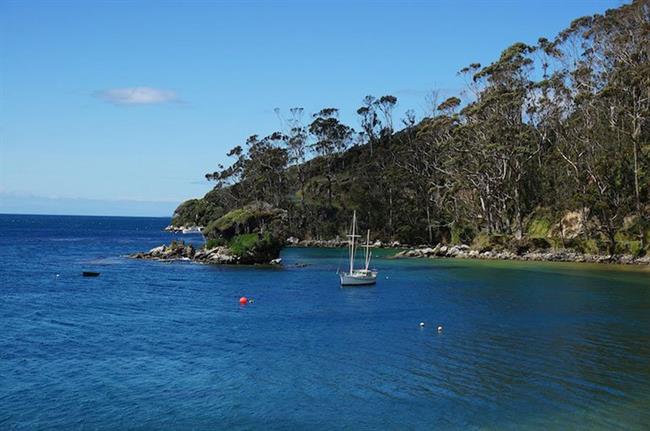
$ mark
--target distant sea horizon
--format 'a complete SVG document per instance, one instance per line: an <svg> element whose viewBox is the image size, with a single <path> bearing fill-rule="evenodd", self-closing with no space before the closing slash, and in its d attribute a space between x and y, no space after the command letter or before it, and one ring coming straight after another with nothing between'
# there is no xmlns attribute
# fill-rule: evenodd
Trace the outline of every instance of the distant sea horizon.
<svg viewBox="0 0 650 431"><path fill-rule="evenodd" d="M0 214L52 215L124 216L161 217L170 217L184 199L159 201L155 200L109 199L76 198L62 197L50 197L0 191ZM188 195L187 199L192 198Z"/></svg>
<svg viewBox="0 0 650 431"><path fill-rule="evenodd" d="M146 218L167 219L171 220L172 216L139 215L123 215L101 214L68 214L46 213L8 212L0 211L0 215L7 216L31 216L40 217L38 216L47 217L95 217L99 218L103 217L120 218Z"/></svg>

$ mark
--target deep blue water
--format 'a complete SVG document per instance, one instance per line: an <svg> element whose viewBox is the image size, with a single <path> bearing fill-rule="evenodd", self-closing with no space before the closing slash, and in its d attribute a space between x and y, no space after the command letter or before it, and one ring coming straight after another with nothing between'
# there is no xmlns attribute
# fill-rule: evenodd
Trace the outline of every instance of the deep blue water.
<svg viewBox="0 0 650 431"><path fill-rule="evenodd" d="M381 276L376 288L339 288L335 272L342 259L342 250L288 249L283 252L284 268L234 267L136 261L122 256L168 242L174 235L160 231L169 220L154 218L76 217L0 215L0 429L311 429L517 429L650 429L650 273L619 267L436 260L375 260ZM79 275L85 269L102 271L94 280ZM256 299L244 308L237 301L242 294ZM445 325L442 334L435 330L436 324Z"/></svg>

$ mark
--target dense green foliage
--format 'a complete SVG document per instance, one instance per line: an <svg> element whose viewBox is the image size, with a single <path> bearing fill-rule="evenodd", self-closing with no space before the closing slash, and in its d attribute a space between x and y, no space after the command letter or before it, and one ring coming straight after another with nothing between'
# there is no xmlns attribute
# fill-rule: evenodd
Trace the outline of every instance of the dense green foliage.
<svg viewBox="0 0 650 431"><path fill-rule="evenodd" d="M408 110L401 131L394 131L393 111L398 101L394 96L366 97L357 111L362 131L356 132L339 120L337 108L326 108L313 115L308 125L303 122L303 109L293 108L285 130L261 138L255 135L229 152L235 162L205 176L217 184L202 200L189 201L180 206L173 223L191 221L208 226L208 232L235 226L243 214L226 212L260 200L286 210L285 233L304 238L330 238L345 232L353 209L357 211L363 228L371 228L375 237L411 243L462 242L488 246L534 247L547 244L598 252L643 252L648 246L650 202L650 65L648 57L650 42L650 1L640 0L600 15L579 18L552 40L542 38L534 45L517 43L509 47L490 65L471 64L460 71L468 83L463 98L453 96L434 104L431 114L419 121Z"/></svg>
<svg viewBox="0 0 650 431"><path fill-rule="evenodd" d="M224 213L224 209L212 201L205 199L193 199L184 202L176 209L171 223L176 226L207 226L211 221L221 217Z"/></svg>
<svg viewBox="0 0 650 431"><path fill-rule="evenodd" d="M268 204L256 202L240 208L233 209L215 220L209 222L203 232L206 238L205 248L209 249L219 246L226 246L232 254L241 258L243 262L251 263L256 262L267 262L277 257L286 237L285 227L286 211L274 208Z"/></svg>
<svg viewBox="0 0 650 431"><path fill-rule="evenodd" d="M274 208L267 204L258 202L255 202L240 208L236 208L216 219L209 222L203 232L206 238L211 239L223 238L229 239L237 235L248 234L256 232L263 233L270 232L279 236L284 233L284 220L286 216L285 211L280 209Z"/></svg>

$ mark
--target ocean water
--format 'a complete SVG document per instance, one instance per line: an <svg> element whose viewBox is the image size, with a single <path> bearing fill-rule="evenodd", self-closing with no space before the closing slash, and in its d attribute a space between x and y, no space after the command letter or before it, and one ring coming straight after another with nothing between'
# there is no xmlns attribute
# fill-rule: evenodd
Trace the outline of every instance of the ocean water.
<svg viewBox="0 0 650 431"><path fill-rule="evenodd" d="M472 429L610 429L641 430L650 428L650 272L636 268L540 263L388 259L382 250L375 263L381 276L375 288L340 288L335 272L344 262L343 250L285 249L283 267L231 267L129 260L123 255L168 242L174 235L160 231L169 220L156 218L76 217L0 215L0 429L166 430L251 429L269 430ZM99 278L81 278L82 270L100 270ZM243 307L237 301L243 294L256 300Z"/></svg>

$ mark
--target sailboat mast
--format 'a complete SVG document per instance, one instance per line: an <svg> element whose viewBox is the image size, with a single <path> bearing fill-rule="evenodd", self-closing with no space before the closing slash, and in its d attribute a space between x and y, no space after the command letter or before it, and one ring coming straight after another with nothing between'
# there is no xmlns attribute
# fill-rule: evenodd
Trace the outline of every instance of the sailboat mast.
<svg viewBox="0 0 650 431"><path fill-rule="evenodd" d="M354 257L354 250L356 231L356 211L353 212L352 231L350 243L350 269L349 273L351 274L353 273Z"/></svg>
<svg viewBox="0 0 650 431"><path fill-rule="evenodd" d="M365 248L365 269L368 270L370 259L370 247L369 238L370 230L368 230L367 233L367 238Z"/></svg>

